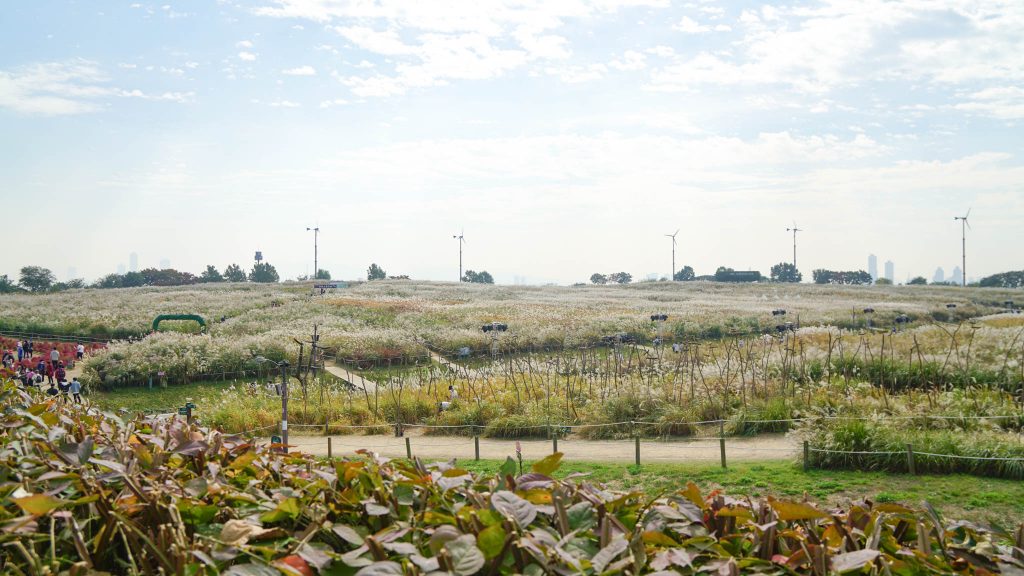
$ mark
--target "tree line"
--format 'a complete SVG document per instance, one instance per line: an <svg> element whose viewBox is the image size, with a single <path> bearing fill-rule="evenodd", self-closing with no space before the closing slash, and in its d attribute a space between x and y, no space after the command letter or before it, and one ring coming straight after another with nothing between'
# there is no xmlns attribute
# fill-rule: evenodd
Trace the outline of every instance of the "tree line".
<svg viewBox="0 0 1024 576"><path fill-rule="evenodd" d="M205 283L234 282L275 283L281 279L273 264L265 262L256 262L250 271L243 270L238 264L230 264L221 272L211 264L198 276L191 273L170 268L163 269L151 268L123 273L113 273L103 276L90 284L81 279L74 279L64 282L58 282L54 273L49 269L38 266L26 266L20 269L20 277L17 284L6 275L0 276L0 293L23 292L56 292L70 289L89 288L104 289L149 286L179 286ZM325 270L318 270L317 278L330 279L330 274Z"/></svg>

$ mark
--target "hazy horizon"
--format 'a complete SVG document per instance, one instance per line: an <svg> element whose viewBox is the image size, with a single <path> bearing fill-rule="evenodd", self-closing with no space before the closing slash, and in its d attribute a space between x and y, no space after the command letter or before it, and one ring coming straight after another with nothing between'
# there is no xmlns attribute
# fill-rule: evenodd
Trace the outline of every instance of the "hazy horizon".
<svg viewBox="0 0 1024 576"><path fill-rule="evenodd" d="M585 283L593 272L670 275L671 233L680 228L675 263L709 275L719 266L762 271L792 258L792 222L801 227L797 264L808 282L813 268L867 269L868 254L894 262L896 282L961 266L961 235L955 217L972 210L967 239L967 277L1024 269L1024 143L1020 126L1024 111L1024 3L912 0L901 2L842 0L775 5L747 2L632 0L557 2L490 0L436 8L430 2L314 0L201 1L184 3L43 1L6 6L0 36L0 182L9 243L0 271L16 280L21 266L38 265L91 280L116 270L136 251L139 269L161 265L199 274L207 264L251 266L256 249L286 278L313 273L313 226L320 226L319 264L337 278L363 278L370 263L419 280L456 280L458 265L457 233L465 231L464 269L488 270L498 283Z"/></svg>

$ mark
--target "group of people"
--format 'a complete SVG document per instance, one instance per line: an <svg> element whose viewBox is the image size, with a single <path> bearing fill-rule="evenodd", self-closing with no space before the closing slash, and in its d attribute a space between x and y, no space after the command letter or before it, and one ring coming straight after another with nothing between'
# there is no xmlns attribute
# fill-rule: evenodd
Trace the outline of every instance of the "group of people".
<svg viewBox="0 0 1024 576"><path fill-rule="evenodd" d="M81 403L81 395L82 385L75 376L68 383L66 368L56 345L48 353L49 362L43 357L33 364L34 343L30 340L16 342L16 353L10 350L5 350L2 359L3 367L14 372L14 377L26 388L42 385L45 379L49 387L44 391L50 396L58 396L63 400L70 395L75 403ZM75 348L75 356L77 360L83 359L85 350L84 344L78 343Z"/></svg>

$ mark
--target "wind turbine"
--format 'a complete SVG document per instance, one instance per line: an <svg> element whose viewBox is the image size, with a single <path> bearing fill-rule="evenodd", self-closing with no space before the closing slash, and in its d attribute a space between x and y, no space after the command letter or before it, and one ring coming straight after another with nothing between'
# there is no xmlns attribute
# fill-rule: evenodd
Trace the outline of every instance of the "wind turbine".
<svg viewBox="0 0 1024 576"><path fill-rule="evenodd" d="M966 287L967 274L966 273L966 243L965 239L966 235L966 229L970 227L968 219L971 209L970 207L968 211L963 217L954 217L955 222L957 220L961 221L962 235L962 267L961 271L962 275L962 286Z"/></svg>
<svg viewBox="0 0 1024 576"><path fill-rule="evenodd" d="M672 268L670 278L673 281L675 281L675 276L676 272L675 265L675 258L676 236L680 230L678 229L672 234L666 234L665 236L672 238Z"/></svg>
<svg viewBox="0 0 1024 576"><path fill-rule="evenodd" d="M785 230L793 232L793 264L795 270L796 268L797 241L796 238L797 232L804 231L803 229L799 229L795 221L792 228L788 228Z"/></svg>
<svg viewBox="0 0 1024 576"><path fill-rule="evenodd" d="M454 239L459 239L459 282L463 282L462 265L462 248L465 243L464 236L464 229L460 234L451 236Z"/></svg>

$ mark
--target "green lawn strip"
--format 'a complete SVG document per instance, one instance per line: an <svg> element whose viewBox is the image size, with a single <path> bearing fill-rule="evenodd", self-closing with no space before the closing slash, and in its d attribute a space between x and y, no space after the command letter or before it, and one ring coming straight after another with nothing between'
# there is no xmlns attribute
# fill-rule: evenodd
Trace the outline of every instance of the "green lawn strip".
<svg viewBox="0 0 1024 576"><path fill-rule="evenodd" d="M560 477L576 472L590 473L588 478L619 490L638 488L649 494L674 491L692 481L704 491L720 489L735 497L745 496L802 499L806 493L809 500L825 506L848 507L851 501L870 499L877 502L899 502L919 507L922 501L927 500L947 517L1014 527L1024 521L1024 482L962 475L927 475L915 476L877 472L815 470L804 472L800 466L787 462L737 463L724 470L717 466L686 464L645 464L639 467L614 463L596 463L564 461L556 474ZM459 460L459 466L471 471L490 475L495 473L502 462L495 460ZM528 471L530 463L524 463L524 471Z"/></svg>
<svg viewBox="0 0 1024 576"><path fill-rule="evenodd" d="M119 388L108 391L91 391L88 395L89 400L103 409L110 410L117 410L123 408L133 412L138 411L175 409L185 404L186 398L192 398L195 402L201 395L215 393L226 388L231 385L232 381L203 381L186 384L179 384L169 385L165 388L156 385L151 389L147 387L135 387ZM203 406L197 406L196 410L201 411Z"/></svg>

